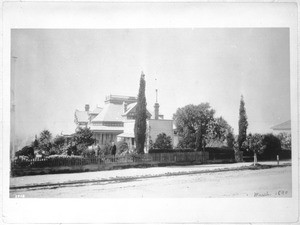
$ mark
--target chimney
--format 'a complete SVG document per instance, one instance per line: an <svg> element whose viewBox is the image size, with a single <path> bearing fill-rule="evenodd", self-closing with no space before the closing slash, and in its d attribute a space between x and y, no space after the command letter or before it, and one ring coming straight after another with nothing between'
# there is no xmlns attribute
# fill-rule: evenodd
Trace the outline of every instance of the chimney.
<svg viewBox="0 0 300 225"><path fill-rule="evenodd" d="M155 120L158 120L159 118L159 103L156 102L154 106L154 110L155 108L154 112L155 116Z"/></svg>
<svg viewBox="0 0 300 225"><path fill-rule="evenodd" d="M90 107L89 104L86 104L85 107L85 111L88 112L89 112Z"/></svg>
<svg viewBox="0 0 300 225"><path fill-rule="evenodd" d="M155 102L154 108L155 120L158 120L159 118L159 110L158 95L158 89L156 89L156 104Z"/></svg>
<svg viewBox="0 0 300 225"><path fill-rule="evenodd" d="M125 113L127 110L127 103L125 102L123 102L123 112Z"/></svg>

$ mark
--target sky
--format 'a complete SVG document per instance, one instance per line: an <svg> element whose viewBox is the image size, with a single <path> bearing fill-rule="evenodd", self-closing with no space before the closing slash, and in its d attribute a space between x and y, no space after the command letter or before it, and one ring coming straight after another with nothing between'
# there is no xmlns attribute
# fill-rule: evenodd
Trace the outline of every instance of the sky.
<svg viewBox="0 0 300 225"><path fill-rule="evenodd" d="M269 133L271 127L290 119L290 74L289 29L285 28L222 28L166 29L13 29L11 33L11 69L15 108L15 129L16 139L30 140L44 129L50 130L54 136L61 133L68 134L75 132L74 113L76 109L83 110L86 103L93 109L98 105L104 106L105 96L112 94L137 96L141 71L145 73L146 85L146 96L148 108L152 109L155 102L155 89L158 88L158 101L160 105L160 113L165 115L165 119L171 119L177 108L190 104L209 102L212 108L216 110L216 116L222 116L234 129L236 135L238 131L239 107L241 95L243 95L249 124L248 132Z"/></svg>

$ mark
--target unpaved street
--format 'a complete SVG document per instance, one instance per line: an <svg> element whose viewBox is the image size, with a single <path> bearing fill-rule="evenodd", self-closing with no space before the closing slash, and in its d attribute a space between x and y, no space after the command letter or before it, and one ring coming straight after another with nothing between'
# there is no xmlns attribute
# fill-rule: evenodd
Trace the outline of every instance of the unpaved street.
<svg viewBox="0 0 300 225"><path fill-rule="evenodd" d="M292 189L291 166L286 167L258 170L253 170L233 171L209 173L203 173L188 175L170 176L166 176L134 180L129 179L125 181L119 182L114 181L108 182L103 182L95 184L88 184L75 186L59 187L47 187L35 189L18 189L9 191L11 197L40 198L77 198L81 197L86 198L138 198L157 197L162 198L185 197L275 197L291 197L292 193Z"/></svg>

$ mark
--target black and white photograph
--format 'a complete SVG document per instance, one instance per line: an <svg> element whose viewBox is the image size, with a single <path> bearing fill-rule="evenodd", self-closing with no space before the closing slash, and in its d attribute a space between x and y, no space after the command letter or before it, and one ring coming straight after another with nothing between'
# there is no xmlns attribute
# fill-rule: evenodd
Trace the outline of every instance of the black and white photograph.
<svg viewBox="0 0 300 225"><path fill-rule="evenodd" d="M23 2L20 8L21 26L10 25L4 38L10 45L5 47L4 73L7 83L5 105L10 107L3 113L7 118L3 160L7 168L4 178L8 184L1 187L8 190L5 195L7 205L11 206L18 201L26 208L26 202L51 201L56 211L64 209L54 201L71 201L72 208L83 207L81 201L92 201L95 206L109 202L106 208L112 216L106 215L103 223L146 223L253 222L297 222L298 196L298 109L297 60L295 26L297 8L294 4L265 6L275 18L274 25L246 25L251 19L246 14L262 13L250 4L237 6L245 15L234 15L243 19L241 25L228 25L215 26L222 23L222 14L229 14L229 4L204 5L189 3L148 3L138 4L110 3L71 9L66 8L66 14L57 12L58 20L48 13L50 23L40 19L37 26L23 26L31 21L24 15L31 12ZM165 214L148 218L150 214L170 205L177 210L190 202L185 211L194 205L207 203L209 207L203 217L197 209L190 209L191 217L177 215L173 216L169 207ZM249 203L236 218L215 216L207 213L209 209L221 210L216 204L232 205L230 216L242 201ZM268 200L276 210L285 209L281 214L259 220L260 215L252 221L247 220L258 214L243 217L247 207L269 211ZM89 10L91 14L87 21L100 17L98 23L107 25L83 27L81 19ZM174 25L149 25L147 21L153 16L165 21L173 20ZM191 21L201 13L199 26L182 25L179 19L187 15L186 22ZM137 213L143 211L140 217L126 216L127 204L136 205L130 208ZM59 24L59 18L64 18L73 26L55 27L50 24ZM68 221L66 215L59 220L52 218L45 222L63 223ZM218 23L201 20L208 14L218 19ZM8 4L6 25L10 23L12 7ZM99 221L78 216L78 223ZM138 203L147 206L148 212L137 207ZM125 24L136 18L136 26ZM181 9L182 14L174 15L175 9ZM42 11L34 15L39 19ZM111 212L115 206L119 211Z"/></svg>

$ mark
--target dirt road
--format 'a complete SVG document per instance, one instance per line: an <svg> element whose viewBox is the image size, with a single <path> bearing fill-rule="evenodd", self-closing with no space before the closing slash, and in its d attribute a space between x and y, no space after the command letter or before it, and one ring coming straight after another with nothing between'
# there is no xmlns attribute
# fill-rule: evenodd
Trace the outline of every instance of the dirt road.
<svg viewBox="0 0 300 225"><path fill-rule="evenodd" d="M10 191L10 197L41 198L122 198L141 198L156 197L161 198L186 197L184 198L193 197L271 197L291 197L292 193L292 187L291 166L286 167L258 170L253 170L233 171L210 173L203 173L187 175L171 176L166 176L151 178L132 180L129 179L121 182L103 182L100 184L88 184L75 186L59 187L48 187L33 189L18 189Z"/></svg>

